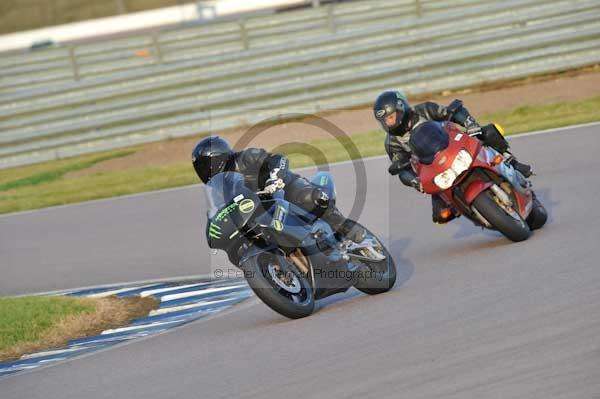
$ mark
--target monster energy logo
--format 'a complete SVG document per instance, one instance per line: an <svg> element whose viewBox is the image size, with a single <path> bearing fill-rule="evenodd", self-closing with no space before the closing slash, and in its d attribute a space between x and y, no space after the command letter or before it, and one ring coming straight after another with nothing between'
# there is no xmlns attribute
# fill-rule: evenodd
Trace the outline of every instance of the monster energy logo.
<svg viewBox="0 0 600 399"><path fill-rule="evenodd" d="M233 203L226 208L220 211L215 218L216 221L221 221L227 216L233 212L238 207L238 203Z"/></svg>
<svg viewBox="0 0 600 399"><path fill-rule="evenodd" d="M222 234L221 232L221 228L218 225L211 223L209 227L209 238L218 239L220 239Z"/></svg>

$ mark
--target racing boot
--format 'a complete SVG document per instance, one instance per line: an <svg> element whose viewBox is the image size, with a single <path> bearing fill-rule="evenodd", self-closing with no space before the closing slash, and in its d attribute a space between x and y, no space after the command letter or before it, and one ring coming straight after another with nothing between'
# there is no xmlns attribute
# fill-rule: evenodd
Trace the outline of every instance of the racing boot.
<svg viewBox="0 0 600 399"><path fill-rule="evenodd" d="M336 207L333 207L325 212L322 217L323 220L330 224L333 229L341 235L350 240L356 243L360 243L366 238L366 230L355 222L349 219L346 219Z"/></svg>
<svg viewBox="0 0 600 399"><path fill-rule="evenodd" d="M507 162L515 169L521 173L524 177L529 178L533 173L532 168L530 165L523 163L519 162L514 156L514 155L507 151L503 154L506 159Z"/></svg>

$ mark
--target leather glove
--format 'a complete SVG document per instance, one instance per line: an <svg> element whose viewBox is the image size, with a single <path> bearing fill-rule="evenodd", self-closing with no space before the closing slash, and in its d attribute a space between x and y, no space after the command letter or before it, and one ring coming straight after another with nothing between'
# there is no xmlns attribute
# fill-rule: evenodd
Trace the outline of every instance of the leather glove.
<svg viewBox="0 0 600 399"><path fill-rule="evenodd" d="M482 127L476 122L474 118L469 115L464 122L464 126L468 135L472 136L476 136L481 134L482 132Z"/></svg>
<svg viewBox="0 0 600 399"><path fill-rule="evenodd" d="M281 175L282 173L280 168L276 168L271 171L269 179L266 181L264 190L272 194L277 191L283 189L285 185Z"/></svg>
<svg viewBox="0 0 600 399"><path fill-rule="evenodd" d="M473 125L470 127L466 128L466 132L469 136L473 137L480 136L483 134L482 127L478 125Z"/></svg>
<svg viewBox="0 0 600 399"><path fill-rule="evenodd" d="M328 208L329 204L330 204L330 200L329 196L325 192L320 189L314 189L311 196L314 204L320 208L324 209Z"/></svg>

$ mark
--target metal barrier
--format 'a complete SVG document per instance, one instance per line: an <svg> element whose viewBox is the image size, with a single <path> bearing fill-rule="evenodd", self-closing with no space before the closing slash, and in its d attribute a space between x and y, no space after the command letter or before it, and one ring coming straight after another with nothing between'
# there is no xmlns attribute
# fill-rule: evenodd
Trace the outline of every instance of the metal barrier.
<svg viewBox="0 0 600 399"><path fill-rule="evenodd" d="M0 98L0 167L7 167L148 142L252 124L280 113L313 112L367 104L382 88L401 87L409 94L430 92L572 68L600 62L600 4L594 0L557 1L527 0L497 1L457 0L452 10L445 10L443 1L406 1L375 0L348 3L214 25L213 44L223 38L223 47L212 53L206 26L196 27L164 33L151 39L162 56L146 66L120 59L121 53L140 43L137 38L114 41L112 49L105 42L81 46L79 66L80 82L51 80L62 75L73 81L71 65L65 66L62 50L51 50L45 61L36 54L24 61L20 70L10 68L4 59L1 77L5 81L8 67L13 85L4 85ZM228 35L236 35L233 48L225 44ZM47 70L47 76L38 78L40 65ZM245 30L244 39L238 35L241 23ZM104 57L116 57L110 62L101 62ZM188 50L187 57L174 57Z"/></svg>
<svg viewBox="0 0 600 399"><path fill-rule="evenodd" d="M148 35L131 37L33 53L27 55L3 57L0 61L0 89L19 90L46 84L77 80L104 75L138 66L159 65L165 63L178 62L253 48L267 47L276 44L304 41L308 38L338 31L353 30L373 24L380 24L385 21L393 22L398 19L417 15L417 9L424 9L420 15L438 12L440 1L436 0L373 0L367 2L331 4L317 8L266 16L253 17L224 23L206 24L195 27ZM456 0L452 10L459 10L477 4L488 3L492 0ZM36 71L41 73L31 75Z"/></svg>

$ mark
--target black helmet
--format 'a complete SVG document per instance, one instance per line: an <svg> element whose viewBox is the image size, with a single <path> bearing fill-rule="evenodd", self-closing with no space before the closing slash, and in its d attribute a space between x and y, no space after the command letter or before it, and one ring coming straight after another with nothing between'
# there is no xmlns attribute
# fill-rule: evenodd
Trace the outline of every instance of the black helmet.
<svg viewBox="0 0 600 399"><path fill-rule="evenodd" d="M229 170L233 167L234 157L234 152L226 140L218 136L212 136L203 139L197 143L192 153L192 160L195 171L202 182L206 183L214 176L219 173Z"/></svg>
<svg viewBox="0 0 600 399"><path fill-rule="evenodd" d="M404 95L398 91L386 91L377 98L374 104L374 113L375 117L381 124L384 130L391 135L400 136L405 134L409 129L409 124L412 114L412 108ZM395 120L392 119L391 123L386 122L386 119L392 118L395 112Z"/></svg>

